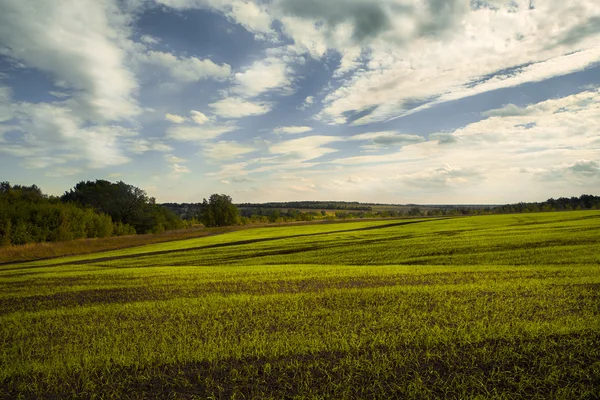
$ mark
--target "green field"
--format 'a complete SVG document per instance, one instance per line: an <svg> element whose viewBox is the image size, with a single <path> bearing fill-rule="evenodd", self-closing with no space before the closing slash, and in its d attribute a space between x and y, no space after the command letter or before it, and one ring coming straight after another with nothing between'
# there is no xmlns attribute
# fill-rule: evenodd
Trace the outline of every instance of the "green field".
<svg viewBox="0 0 600 400"><path fill-rule="evenodd" d="M600 391L600 211L486 216L448 219L396 220L259 228L201 238L148 245L122 250L0 266L0 398L207 398L234 399L327 398L534 398L595 399Z"/></svg>

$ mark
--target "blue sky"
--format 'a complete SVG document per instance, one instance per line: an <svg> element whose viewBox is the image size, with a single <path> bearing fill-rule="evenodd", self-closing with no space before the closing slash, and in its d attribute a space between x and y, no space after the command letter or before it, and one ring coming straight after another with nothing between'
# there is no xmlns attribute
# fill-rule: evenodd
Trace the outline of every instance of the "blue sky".
<svg viewBox="0 0 600 400"><path fill-rule="evenodd" d="M213 193L229 193L237 203L296 200L338 200L399 203L503 203L600 193L600 2L594 0L376 0L54 0L3 0L0 4L0 179L16 184L36 184L49 194L61 194L82 180L121 180L142 188L161 202L197 202Z"/></svg>

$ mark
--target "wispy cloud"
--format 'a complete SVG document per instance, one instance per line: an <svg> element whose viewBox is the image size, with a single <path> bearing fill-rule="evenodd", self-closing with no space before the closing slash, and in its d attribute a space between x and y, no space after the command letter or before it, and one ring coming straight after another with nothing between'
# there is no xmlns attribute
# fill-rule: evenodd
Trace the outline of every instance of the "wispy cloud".
<svg viewBox="0 0 600 400"><path fill-rule="evenodd" d="M273 132L279 134L299 134L309 132L313 130L313 128L312 127L304 126L288 126L286 127L279 127L274 129Z"/></svg>
<svg viewBox="0 0 600 400"><path fill-rule="evenodd" d="M187 119L183 117L175 114L166 113L165 116L165 120L166 120L173 123L180 124L184 123L186 120Z"/></svg>
<svg viewBox="0 0 600 400"><path fill-rule="evenodd" d="M215 114L224 118L239 118L251 116L256 116L265 114L271 111L273 106L272 103L259 101L257 102L246 100L240 97L229 97L209 104Z"/></svg>
<svg viewBox="0 0 600 400"><path fill-rule="evenodd" d="M185 141L192 142L194 141L201 142L219 137L223 134L236 130L238 128L233 125L224 125L220 126L216 125L212 126L209 125L199 126L179 125L168 128L166 134L167 138L179 141Z"/></svg>
<svg viewBox="0 0 600 400"><path fill-rule="evenodd" d="M200 59L196 57L178 57L170 53L155 51L150 51L138 55L138 60L144 63L157 66L165 69L171 77L178 81L185 83L196 82L207 78L224 79L228 77L231 73L231 67L227 64L218 65L209 59Z"/></svg>
<svg viewBox="0 0 600 400"><path fill-rule="evenodd" d="M127 39L130 33L129 19L123 17L116 4L111 1L99 2L92 0L82 0L68 4L38 1L24 2L16 0L2 2L0 16L0 54L13 58L29 66L43 71L51 76L56 86L67 89L74 89L72 106L78 108L83 118L106 121L132 117L139 114L140 110L134 93L138 88L138 82L134 74L127 64Z"/></svg>
<svg viewBox="0 0 600 400"><path fill-rule="evenodd" d="M246 154L254 152L257 149L252 146L246 145L231 141L220 141L216 143L210 143L203 145L202 154L206 157L211 159L220 161L233 159Z"/></svg>

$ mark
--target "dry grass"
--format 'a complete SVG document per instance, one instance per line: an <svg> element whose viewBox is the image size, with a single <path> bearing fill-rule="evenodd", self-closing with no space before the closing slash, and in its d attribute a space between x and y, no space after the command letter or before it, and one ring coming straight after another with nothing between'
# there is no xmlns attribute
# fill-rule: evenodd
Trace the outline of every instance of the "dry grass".
<svg viewBox="0 0 600 400"><path fill-rule="evenodd" d="M66 256L80 254L86 254L103 251L120 249L156 243L207 236L232 231L240 228L238 227L216 228L208 228L198 227L184 230L169 231L159 234L151 234L101 238L83 239L61 242L32 243L23 245L12 245L4 247L0 247L0 263L6 263L35 260Z"/></svg>

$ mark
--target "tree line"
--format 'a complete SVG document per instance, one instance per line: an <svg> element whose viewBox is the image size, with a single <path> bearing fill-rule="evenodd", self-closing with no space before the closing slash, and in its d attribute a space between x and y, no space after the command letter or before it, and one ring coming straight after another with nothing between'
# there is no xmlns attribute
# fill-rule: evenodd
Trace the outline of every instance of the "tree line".
<svg viewBox="0 0 600 400"><path fill-rule="evenodd" d="M498 206L446 206L421 208L415 205L407 210L388 209L380 211L374 211L363 203L351 202L296 202L253 204L248 203L240 204L241 209L234 204L230 196L223 194L214 194L201 203L189 204L170 204L160 205L142 189L122 182L113 183L105 180L79 182L60 197L45 195L37 185L28 186L12 185L7 182L0 183L0 245L21 244L36 242L51 242L85 238L97 238L135 234L160 233L168 230L181 229L201 224L207 227L214 227L260 223L273 223L335 219L470 215L600 209L600 196L584 195L578 197L551 199L541 202L507 204ZM317 210L318 205L331 208ZM298 206L305 210L299 210L290 206Z"/></svg>
<svg viewBox="0 0 600 400"><path fill-rule="evenodd" d="M99 213L109 215L115 221L132 227L136 233L160 233L166 230L185 228L186 224L180 217L165 207L158 205L153 197L149 197L145 191L132 185L127 184L121 181L114 183L104 180L79 182L76 186L59 198L64 203L76 204L81 207L90 207Z"/></svg>
<svg viewBox="0 0 600 400"><path fill-rule="evenodd" d="M102 180L79 182L75 187L61 196L48 196L36 185L28 186L12 185L8 182L0 182L0 245L63 241L84 238L97 238L145 233L159 233L167 230L183 228L189 224L167 209L156 204L154 198L149 198L143 190L123 182L113 183Z"/></svg>
<svg viewBox="0 0 600 400"><path fill-rule="evenodd" d="M245 222L229 196L214 194L200 203L191 218L183 219L170 209L159 204L142 189L121 181L114 183L104 180L82 181L61 196L52 196L44 194L38 186L12 185L8 182L0 182L0 245L5 245L64 241L76 239L155 233L191 227L201 223L205 226L210 227L237 225Z"/></svg>
<svg viewBox="0 0 600 400"><path fill-rule="evenodd" d="M124 235L134 233L133 227L113 220L109 215L95 212L92 208L81 207L74 204L65 204L57 197L44 195L36 185L29 186L11 185L7 182L1 182L0 187L0 245L21 244L36 242L52 242L83 238L98 238L116 235Z"/></svg>
<svg viewBox="0 0 600 400"><path fill-rule="evenodd" d="M239 204L239 211L235 211L236 206L232 204L230 197L225 195L213 195L210 202L205 201L201 204L186 204L184 210L198 216L198 220L208 226L216 226L211 220L206 218L208 207L211 203L220 204L217 198L228 203L232 210L231 215L240 214L236 216L231 216L229 220L244 225L248 224L275 223L301 221L372 218L394 218L403 217L480 215L553 211L583 210L600 209L600 196L584 195L577 197L553 199L549 199L543 202L519 203L494 206L469 206L451 205L435 207L433 206L421 207L414 205L407 209L387 209L379 211L358 209L352 209L352 205L361 203L348 203L347 207L343 208L345 202L337 202L338 209L319 210L287 208L275 208L274 205L284 205L329 204L325 202L304 202L266 203L265 208L258 204L245 203ZM176 204L174 209L178 210Z"/></svg>
<svg viewBox="0 0 600 400"><path fill-rule="evenodd" d="M537 202L509 204L495 207L495 211L501 213L541 212L548 211L560 211L583 210L600 209L600 196L584 194L579 197L561 197L557 199L551 198L543 202Z"/></svg>
<svg viewBox="0 0 600 400"><path fill-rule="evenodd" d="M294 209L325 210L342 210L365 211L372 211L371 205L357 202L329 201L292 201L290 202L280 202L256 203L242 203L237 205L241 208L255 208Z"/></svg>

